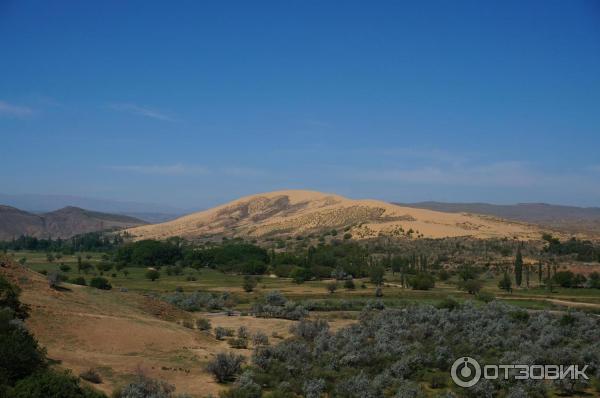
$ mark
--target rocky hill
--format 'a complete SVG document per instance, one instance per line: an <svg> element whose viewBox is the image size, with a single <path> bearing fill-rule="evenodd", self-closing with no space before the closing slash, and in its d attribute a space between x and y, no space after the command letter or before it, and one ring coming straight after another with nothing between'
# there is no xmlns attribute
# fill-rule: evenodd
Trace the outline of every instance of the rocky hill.
<svg viewBox="0 0 600 398"><path fill-rule="evenodd" d="M36 214L23 211L13 207L0 205L0 240L7 240L24 235L38 237L66 238L83 233L105 230L126 228L145 224L145 222L133 217L91 211L75 207L66 207L62 209L42 214Z"/></svg>

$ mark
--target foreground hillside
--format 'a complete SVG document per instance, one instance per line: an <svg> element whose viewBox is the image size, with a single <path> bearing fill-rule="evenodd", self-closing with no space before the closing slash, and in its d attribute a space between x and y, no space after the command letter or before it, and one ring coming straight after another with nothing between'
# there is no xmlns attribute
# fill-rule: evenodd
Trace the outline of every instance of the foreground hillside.
<svg viewBox="0 0 600 398"><path fill-rule="evenodd" d="M191 239L208 239L226 236L252 237L261 239L268 238L305 235L335 229L343 229L347 235L346 238L363 239L379 236L417 236L437 238L445 237L468 236L482 238L503 237L525 239L539 238L541 231L530 225L482 216L447 213L399 206L376 200L352 200L337 195L308 191L279 191L245 197L209 210L191 214L169 222L133 228L128 230L136 239L162 239L174 236L179 236Z"/></svg>
<svg viewBox="0 0 600 398"><path fill-rule="evenodd" d="M69 207L42 214L36 214L23 211L13 207L0 205L0 240L8 240L22 236L30 236L44 238L50 237L55 238L66 238L85 233L118 228L126 228L146 224L142 220L132 217L91 211L75 207Z"/></svg>
<svg viewBox="0 0 600 398"><path fill-rule="evenodd" d="M93 368L102 376L102 382L94 386L109 394L117 387L132 379L138 370L177 385L178 391L198 394L215 393L222 389L202 369L202 363L222 349L224 344L215 344L213 339L179 324L183 320L191 316L157 300L133 293L101 290L83 286L65 284L58 290L50 288L44 276L5 260L0 256L3 263L0 273L22 289L22 301L30 307L31 315L27 322L27 326L46 350L50 359L56 361L64 368L72 370L75 375Z"/></svg>

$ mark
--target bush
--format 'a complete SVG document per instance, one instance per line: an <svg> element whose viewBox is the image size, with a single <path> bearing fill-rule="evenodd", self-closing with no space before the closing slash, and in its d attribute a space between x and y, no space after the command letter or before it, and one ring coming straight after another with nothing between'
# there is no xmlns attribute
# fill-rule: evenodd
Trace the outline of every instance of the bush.
<svg viewBox="0 0 600 398"><path fill-rule="evenodd" d="M234 334L234 330L229 328L225 328L219 326L214 329L216 339L221 340L222 340L226 337L232 337Z"/></svg>
<svg viewBox="0 0 600 398"><path fill-rule="evenodd" d="M98 398L105 397L105 395L90 388L81 386L78 379L72 376L67 372L44 371L36 373L18 382L12 391L11 398Z"/></svg>
<svg viewBox="0 0 600 398"><path fill-rule="evenodd" d="M106 278L100 277L96 277L92 278L89 284L89 286L99 289L104 290L111 290L112 286Z"/></svg>
<svg viewBox="0 0 600 398"><path fill-rule="evenodd" d="M249 338L249 332L246 326L240 326L237 332L237 337L240 338L245 339Z"/></svg>
<svg viewBox="0 0 600 398"><path fill-rule="evenodd" d="M267 335L264 333L260 331L259 331L254 334L252 339L253 341L253 345L256 347L261 346L265 346L269 344L269 340Z"/></svg>
<svg viewBox="0 0 600 398"><path fill-rule="evenodd" d="M305 307L300 304L288 300L278 291L272 291L267 293L262 301L257 303L253 307L253 311L256 317L273 318L278 318L296 320L300 319L308 315L308 312Z"/></svg>
<svg viewBox="0 0 600 398"><path fill-rule="evenodd" d="M305 340L312 341L319 335L323 333L327 334L329 330L329 325L327 321L320 319L314 321L302 320L290 326L290 332L297 337L301 338Z"/></svg>
<svg viewBox="0 0 600 398"><path fill-rule="evenodd" d="M65 273L70 271L71 269L71 267L70 266L65 264L61 264L59 268L62 272L66 272Z"/></svg>
<svg viewBox="0 0 600 398"><path fill-rule="evenodd" d="M429 290L435 286L434 278L430 274L424 273L420 273L410 278L409 277L408 282L413 290Z"/></svg>
<svg viewBox="0 0 600 398"><path fill-rule="evenodd" d="M50 288L56 289L60 287L61 283L66 279L64 276L59 273L56 272L52 272L47 275L47 280Z"/></svg>
<svg viewBox="0 0 600 398"><path fill-rule="evenodd" d="M204 331L212 330L210 329L212 328L211 324L210 320L209 320L205 318L198 318L196 321L196 325L197 329Z"/></svg>
<svg viewBox="0 0 600 398"><path fill-rule="evenodd" d="M476 295L476 299L483 302L488 303L489 303L495 300L495 296L491 293L489 292L481 291Z"/></svg>
<svg viewBox="0 0 600 398"><path fill-rule="evenodd" d="M147 271L145 275L146 278L152 280L150 281L155 281L160 278L160 272L156 270L152 269L151 269Z"/></svg>
<svg viewBox="0 0 600 398"><path fill-rule="evenodd" d="M235 349L247 349L248 347L248 340L245 338L236 338L228 340L228 342L229 346Z"/></svg>
<svg viewBox="0 0 600 398"><path fill-rule="evenodd" d="M90 369L81 373L80 373L79 377L89 382L96 384L102 383L102 379L100 375L94 370Z"/></svg>
<svg viewBox="0 0 600 398"><path fill-rule="evenodd" d="M253 291L257 284L257 281L255 277L250 276L246 275L247 276L244 276L243 285L243 290L249 293Z"/></svg>
<svg viewBox="0 0 600 398"><path fill-rule="evenodd" d="M175 390L174 386L160 380L152 379L140 373L136 377L134 381L125 387L113 393L113 398L177 398L173 394Z"/></svg>
<svg viewBox="0 0 600 398"><path fill-rule="evenodd" d="M227 305L233 305L235 304L230 294L225 292L220 294L212 293L194 292L188 295L180 292L173 293L175 294L163 296L163 299L173 305L186 311L199 311L203 310L208 311L222 310Z"/></svg>
<svg viewBox="0 0 600 398"><path fill-rule="evenodd" d="M455 299L452 297L448 297L444 299L437 305L438 310L439 309L447 309L451 311L460 307L460 303Z"/></svg>
<svg viewBox="0 0 600 398"><path fill-rule="evenodd" d="M241 367L245 360L243 356L230 353L218 353L216 357L207 364L207 368L208 372L212 373L218 383L224 383L233 380L237 374L241 372Z"/></svg>
<svg viewBox="0 0 600 398"><path fill-rule="evenodd" d="M353 279L351 278L344 280L344 288L350 290L354 290L356 287Z"/></svg>
<svg viewBox="0 0 600 398"><path fill-rule="evenodd" d="M441 269L437 274L438 280L443 281L447 281L450 277L451 276L449 272L447 270L443 269Z"/></svg>
<svg viewBox="0 0 600 398"><path fill-rule="evenodd" d="M332 294L337 290L338 286L337 282L333 281L328 283L327 282L326 288L329 293Z"/></svg>
<svg viewBox="0 0 600 398"><path fill-rule="evenodd" d="M70 283L78 285L85 286L87 285L85 278L81 276L73 278L70 281Z"/></svg>
<svg viewBox="0 0 600 398"><path fill-rule="evenodd" d="M460 281L458 285L460 289L465 291L472 295L478 294L483 285L482 281L478 279L469 279L464 281Z"/></svg>

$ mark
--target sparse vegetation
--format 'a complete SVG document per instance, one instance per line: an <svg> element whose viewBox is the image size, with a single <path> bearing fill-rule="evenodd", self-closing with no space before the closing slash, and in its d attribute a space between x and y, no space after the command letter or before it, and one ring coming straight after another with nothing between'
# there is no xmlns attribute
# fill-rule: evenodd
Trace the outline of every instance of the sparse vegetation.
<svg viewBox="0 0 600 398"><path fill-rule="evenodd" d="M241 367L245 360L243 356L230 353L219 353L215 358L208 363L207 370L214 376L216 381L220 383L223 383L234 380L234 377L241 372Z"/></svg>

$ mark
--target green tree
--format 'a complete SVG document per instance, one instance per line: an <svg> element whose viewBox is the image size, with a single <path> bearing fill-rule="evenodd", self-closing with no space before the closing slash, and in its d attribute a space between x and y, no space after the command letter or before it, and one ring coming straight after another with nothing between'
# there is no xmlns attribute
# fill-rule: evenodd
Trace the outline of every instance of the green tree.
<svg viewBox="0 0 600 398"><path fill-rule="evenodd" d="M482 281L478 279L468 279L470 280L462 281L459 283L459 287L463 290L473 295L478 294L481 289L483 285Z"/></svg>
<svg viewBox="0 0 600 398"><path fill-rule="evenodd" d="M337 291L338 286L337 282L333 281L328 283L327 283L326 287L327 291L331 294L335 293L336 289Z"/></svg>
<svg viewBox="0 0 600 398"><path fill-rule="evenodd" d="M149 269L146 273L145 275L147 279L150 279L151 281L155 281L160 278L160 272L156 270L152 269Z"/></svg>
<svg viewBox="0 0 600 398"><path fill-rule="evenodd" d="M520 247L517 250L516 256L514 264L515 278L515 284L519 287L520 287L522 283L523 265L523 261L521 252Z"/></svg>
<svg viewBox="0 0 600 398"><path fill-rule="evenodd" d="M89 286L92 287L103 290L111 290L112 286L106 278L100 277L95 277L90 280Z"/></svg>
<svg viewBox="0 0 600 398"><path fill-rule="evenodd" d="M382 266L376 265L371 268L370 273L370 281L376 285L377 286L383 285L385 270Z"/></svg>
<svg viewBox="0 0 600 398"><path fill-rule="evenodd" d="M103 394L95 391L89 387L80 385L78 379L67 372L62 373L57 371L42 371L20 381L16 384L11 396L15 398L96 398L107 397Z"/></svg>
<svg viewBox="0 0 600 398"><path fill-rule="evenodd" d="M243 281L243 287L244 291L249 292L247 293L252 292L257 285L257 281L256 278L248 275L245 275Z"/></svg>
<svg viewBox="0 0 600 398"><path fill-rule="evenodd" d="M500 289L510 292L512 291L512 281L507 271L505 269L503 276L503 278L499 281L498 285Z"/></svg>
<svg viewBox="0 0 600 398"><path fill-rule="evenodd" d="M409 278L408 283L413 290L429 290L435 286L435 281L433 276L425 272L421 272Z"/></svg>

